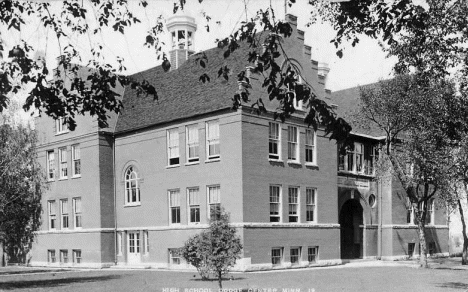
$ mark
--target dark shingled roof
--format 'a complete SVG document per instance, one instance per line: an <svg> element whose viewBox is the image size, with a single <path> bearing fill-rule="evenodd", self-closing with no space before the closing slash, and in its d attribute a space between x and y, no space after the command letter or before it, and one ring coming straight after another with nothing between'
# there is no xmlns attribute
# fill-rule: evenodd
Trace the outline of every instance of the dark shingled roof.
<svg viewBox="0 0 468 292"><path fill-rule="evenodd" d="M137 96L136 91L127 86L123 96L124 108L117 121L116 134L144 128L154 125L214 112L232 107L232 98L238 88L236 75L248 65L247 59L249 48L244 45L225 59L223 55L225 49L214 48L204 52L208 59L204 69L195 60L198 55L193 55L176 70L166 72L159 66L131 75L136 79L149 81L156 88L159 98L155 101L152 96L141 95ZM226 64L231 71L228 82L222 77L218 78L218 70ZM204 83L199 81L199 77L206 72L212 81Z"/></svg>

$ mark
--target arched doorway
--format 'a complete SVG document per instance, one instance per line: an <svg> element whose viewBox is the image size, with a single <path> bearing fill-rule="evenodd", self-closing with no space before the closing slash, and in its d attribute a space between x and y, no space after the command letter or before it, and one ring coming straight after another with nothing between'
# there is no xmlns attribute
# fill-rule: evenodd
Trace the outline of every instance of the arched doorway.
<svg viewBox="0 0 468 292"><path fill-rule="evenodd" d="M359 201L355 199L350 199L344 203L341 209L339 221L340 225L341 235L341 259L353 259L362 258L363 252L362 253L363 245L363 235L362 230L359 226L363 224L363 209Z"/></svg>

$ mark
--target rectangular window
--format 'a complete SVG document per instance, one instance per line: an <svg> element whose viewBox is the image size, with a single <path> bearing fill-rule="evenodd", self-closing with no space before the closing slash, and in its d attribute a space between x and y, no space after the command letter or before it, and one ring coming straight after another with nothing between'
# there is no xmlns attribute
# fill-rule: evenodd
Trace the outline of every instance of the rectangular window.
<svg viewBox="0 0 468 292"><path fill-rule="evenodd" d="M269 123L269 159L281 160L281 156L280 154L281 152L280 131L280 125L277 123Z"/></svg>
<svg viewBox="0 0 468 292"><path fill-rule="evenodd" d="M189 222L192 223L200 223L200 204L199 189L197 188L189 188L187 192L188 193L189 213L190 211L189 218Z"/></svg>
<svg viewBox="0 0 468 292"><path fill-rule="evenodd" d="M76 197L78 198L73 198L72 204L73 202L73 208L74 224L74 228L81 228L82 226L82 214L81 201L81 197Z"/></svg>
<svg viewBox="0 0 468 292"><path fill-rule="evenodd" d="M60 178L67 178L68 174L67 155L67 148L60 148L59 151L59 155L60 173Z"/></svg>
<svg viewBox="0 0 468 292"><path fill-rule="evenodd" d="M196 123L195 125L191 125L186 127L187 151L186 149L187 155L187 162L189 163L198 162L199 160L199 133L198 126Z"/></svg>
<svg viewBox="0 0 468 292"><path fill-rule="evenodd" d="M117 235L117 255L122 255L122 232L118 232Z"/></svg>
<svg viewBox="0 0 468 292"><path fill-rule="evenodd" d="M427 219L427 224L433 225L434 223L434 199L429 199L428 204L426 219Z"/></svg>
<svg viewBox="0 0 468 292"><path fill-rule="evenodd" d="M282 264L282 248L272 248L271 254L272 264L274 266L278 266Z"/></svg>
<svg viewBox="0 0 468 292"><path fill-rule="evenodd" d="M206 123L206 136L207 158L208 160L213 159L218 159L220 156L220 150L219 129L219 121L211 121Z"/></svg>
<svg viewBox="0 0 468 292"><path fill-rule="evenodd" d="M296 265L300 264L301 254L301 248L299 247L295 247L290 249L290 260L292 265Z"/></svg>
<svg viewBox="0 0 468 292"><path fill-rule="evenodd" d="M310 129L306 129L305 136L305 159L306 163L312 164L316 164L316 155L315 142L316 138L315 131L314 131Z"/></svg>
<svg viewBox="0 0 468 292"><path fill-rule="evenodd" d="M48 250L48 262L51 263L56 263L56 254L55 250Z"/></svg>
<svg viewBox="0 0 468 292"><path fill-rule="evenodd" d="M375 154L375 151L374 146L367 144L365 144L364 147L364 158L365 162L364 169L364 173L367 175L374 175Z"/></svg>
<svg viewBox="0 0 468 292"><path fill-rule="evenodd" d="M169 249L169 261L170 265L180 265L181 263L181 258L179 249Z"/></svg>
<svg viewBox="0 0 468 292"><path fill-rule="evenodd" d="M64 118L62 117L60 117L55 121L56 125L56 134L66 133L68 131L68 127L67 126L64 122Z"/></svg>
<svg viewBox="0 0 468 292"><path fill-rule="evenodd" d="M148 254L149 252L149 240L148 231L146 230L147 231L143 231L143 250L145 254Z"/></svg>
<svg viewBox="0 0 468 292"><path fill-rule="evenodd" d="M168 157L168 165L178 165L179 163L179 133L177 128L173 129L167 130L167 137Z"/></svg>
<svg viewBox="0 0 468 292"><path fill-rule="evenodd" d="M281 222L281 186L271 185L269 191L270 189L270 222Z"/></svg>
<svg viewBox="0 0 468 292"><path fill-rule="evenodd" d="M49 224L49 229L55 229L57 228L56 223L56 202L54 201L48 201L48 206Z"/></svg>
<svg viewBox="0 0 468 292"><path fill-rule="evenodd" d="M354 149L352 151L348 151L346 155L347 157L347 171L352 172L354 172L354 160L355 156Z"/></svg>
<svg viewBox="0 0 468 292"><path fill-rule="evenodd" d="M81 250L73 250L73 263L78 264L80 264L82 261L82 255Z"/></svg>
<svg viewBox="0 0 468 292"><path fill-rule="evenodd" d="M60 263L64 264L68 263L68 250L60 250Z"/></svg>
<svg viewBox="0 0 468 292"><path fill-rule="evenodd" d="M316 222L316 189L312 188L306 188L306 221L309 222Z"/></svg>
<svg viewBox="0 0 468 292"><path fill-rule="evenodd" d="M220 214L221 210L220 199L220 186L212 186L208 187L208 194L209 212L209 216L210 220L215 220L219 219Z"/></svg>
<svg viewBox="0 0 468 292"><path fill-rule="evenodd" d="M179 190L170 190L169 193L170 204L170 208L171 224L179 224L180 222L180 194Z"/></svg>
<svg viewBox="0 0 468 292"><path fill-rule="evenodd" d="M129 232L128 235L128 241L129 253L135 253L139 254L140 252L140 233L138 232Z"/></svg>
<svg viewBox="0 0 468 292"><path fill-rule="evenodd" d="M406 207L407 209L407 223L410 224L414 224L415 220L414 214L415 214L414 206L412 204L409 198L407 197Z"/></svg>
<svg viewBox="0 0 468 292"><path fill-rule="evenodd" d="M81 176L81 169L80 150L80 146L78 145L73 145L72 148L72 175L73 177L77 177Z"/></svg>
<svg viewBox="0 0 468 292"><path fill-rule="evenodd" d="M68 201L67 199L63 199L61 200L60 201L61 220L62 227L61 225L62 230L63 229L68 229L69 227L69 218L68 205Z"/></svg>
<svg viewBox="0 0 468 292"><path fill-rule="evenodd" d="M308 247L308 260L309 264L313 264L317 263L318 257L318 246L314 246L316 247Z"/></svg>
<svg viewBox="0 0 468 292"><path fill-rule="evenodd" d="M289 213L289 222L299 222L299 188L295 187L289 187L288 192Z"/></svg>
<svg viewBox="0 0 468 292"><path fill-rule="evenodd" d="M363 162L363 155L364 153L363 144L359 143L355 143L355 151L356 159L355 157L356 165L356 170L358 173L362 173L364 171Z"/></svg>
<svg viewBox="0 0 468 292"><path fill-rule="evenodd" d="M288 160L298 162L299 160L299 154L298 147L299 145L298 140L299 142L298 133L298 128L293 126L288 126Z"/></svg>
<svg viewBox="0 0 468 292"><path fill-rule="evenodd" d="M47 151L47 166L46 164L47 170L47 179L50 181L55 179L55 154L53 150L49 151Z"/></svg>
<svg viewBox="0 0 468 292"><path fill-rule="evenodd" d="M412 258L414 255L415 247L415 243L408 243L408 254L409 258Z"/></svg>

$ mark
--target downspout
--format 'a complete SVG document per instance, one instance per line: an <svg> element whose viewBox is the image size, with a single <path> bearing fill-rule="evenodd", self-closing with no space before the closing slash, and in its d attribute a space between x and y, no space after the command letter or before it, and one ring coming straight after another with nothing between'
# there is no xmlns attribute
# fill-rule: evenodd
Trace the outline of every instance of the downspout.
<svg viewBox="0 0 468 292"><path fill-rule="evenodd" d="M382 258L382 180L380 177L378 180L378 198L379 202L378 209L378 221L379 219L378 226L378 259L381 260Z"/></svg>
<svg viewBox="0 0 468 292"><path fill-rule="evenodd" d="M116 193L116 164L115 160L116 156L115 145L115 134L117 122L120 115L120 111L117 115L117 117L112 134L112 151L113 159L112 163L113 179L113 194L114 198L113 202L114 220L114 265L117 265L118 261L117 257L118 251L117 225L117 221L116 198L117 194ZM122 98L123 98L125 91L125 87L122 93Z"/></svg>

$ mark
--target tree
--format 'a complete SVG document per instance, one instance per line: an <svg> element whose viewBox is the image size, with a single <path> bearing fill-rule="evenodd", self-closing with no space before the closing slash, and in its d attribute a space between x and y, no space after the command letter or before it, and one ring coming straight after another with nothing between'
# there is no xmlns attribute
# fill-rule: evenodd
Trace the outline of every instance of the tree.
<svg viewBox="0 0 468 292"><path fill-rule="evenodd" d="M228 273L235 264L237 259L239 259L242 248L240 237L236 233L236 229L229 224L229 215L222 209L217 217L211 219L209 228L194 236L188 239L181 251L182 256L187 262L196 267L203 279L208 279L211 273L217 278L220 290L222 287L222 277Z"/></svg>
<svg viewBox="0 0 468 292"><path fill-rule="evenodd" d="M36 159L36 136L33 130L21 124L16 125L2 124L0 128L0 227L1 239L4 251L8 254L11 262L26 262L26 256L31 247L34 239L35 233L39 228L40 224L41 206L41 196L43 191L44 181L43 173Z"/></svg>
<svg viewBox="0 0 468 292"><path fill-rule="evenodd" d="M406 75L385 81L381 81L375 86L361 88L361 111L363 122L372 123L379 129L386 133L385 149L381 165L380 176L392 173L401 183L409 200L410 208L415 211L415 220L418 226L421 249L420 265L427 268L425 227L429 203L435 198L440 190L446 188L450 178L449 171L451 164L450 158L456 137L454 130L458 121L451 116L452 111L459 100L456 95L454 85L449 82L441 81L436 83L419 75Z"/></svg>

